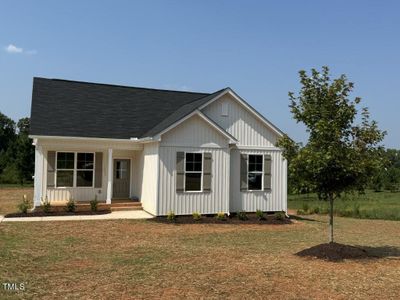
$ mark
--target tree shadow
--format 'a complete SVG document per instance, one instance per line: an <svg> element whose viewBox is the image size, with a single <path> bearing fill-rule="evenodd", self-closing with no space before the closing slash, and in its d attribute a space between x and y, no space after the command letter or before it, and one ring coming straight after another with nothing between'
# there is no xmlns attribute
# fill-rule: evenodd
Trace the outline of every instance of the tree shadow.
<svg viewBox="0 0 400 300"><path fill-rule="evenodd" d="M303 216L293 215L289 215L290 219L301 221L308 221L315 222L326 223L323 221L314 219L305 217Z"/></svg>
<svg viewBox="0 0 400 300"><path fill-rule="evenodd" d="M346 259L351 260L360 260L377 259L389 257L400 257L400 248L392 246L381 246L377 247L365 246L360 246L358 245L354 246L337 243L325 243L323 244L317 245L299 252L295 254L300 257L304 257L320 259L334 262L338 262L342 261Z"/></svg>

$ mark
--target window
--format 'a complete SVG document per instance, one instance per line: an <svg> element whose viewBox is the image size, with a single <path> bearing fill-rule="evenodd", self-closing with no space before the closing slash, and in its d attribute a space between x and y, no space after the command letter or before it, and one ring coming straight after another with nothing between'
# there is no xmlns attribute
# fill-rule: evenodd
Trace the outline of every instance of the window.
<svg viewBox="0 0 400 300"><path fill-rule="evenodd" d="M185 191L201 191L202 189L202 164L203 160L202 153L186 153L185 156Z"/></svg>
<svg viewBox="0 0 400 300"><path fill-rule="evenodd" d="M57 164L56 177L57 187L73 187L74 167L74 153L66 152L58 152L57 155Z"/></svg>
<svg viewBox="0 0 400 300"><path fill-rule="evenodd" d="M263 155L248 155L248 190L262 190L263 167Z"/></svg>
<svg viewBox="0 0 400 300"><path fill-rule="evenodd" d="M56 177L56 187L92 187L94 179L94 153L86 153L64 152L57 152Z"/></svg>
<svg viewBox="0 0 400 300"><path fill-rule="evenodd" d="M120 161L117 161L116 164L116 179L126 179L128 174L128 162L124 160Z"/></svg>
<svg viewBox="0 0 400 300"><path fill-rule="evenodd" d="M77 175L76 186L79 187L92 187L93 185L94 162L94 154L92 153L77 153Z"/></svg>

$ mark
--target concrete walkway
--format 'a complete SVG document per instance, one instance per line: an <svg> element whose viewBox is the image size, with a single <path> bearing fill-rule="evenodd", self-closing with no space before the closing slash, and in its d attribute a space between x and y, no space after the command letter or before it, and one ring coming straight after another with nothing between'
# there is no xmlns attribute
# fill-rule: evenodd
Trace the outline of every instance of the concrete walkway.
<svg viewBox="0 0 400 300"><path fill-rule="evenodd" d="M108 220L131 219L150 219L154 216L144 211L138 210L136 211L118 211L112 212L108 214L96 215L85 215L63 216L58 216L36 217L26 217L6 218L0 215L0 222L20 222L43 221L69 221L92 220Z"/></svg>

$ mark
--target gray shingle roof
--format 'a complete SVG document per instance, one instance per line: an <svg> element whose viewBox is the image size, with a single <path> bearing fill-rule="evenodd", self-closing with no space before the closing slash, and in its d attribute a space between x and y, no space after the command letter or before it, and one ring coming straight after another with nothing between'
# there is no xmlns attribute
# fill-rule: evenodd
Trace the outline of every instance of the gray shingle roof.
<svg viewBox="0 0 400 300"><path fill-rule="evenodd" d="M133 137L141 138L155 135L190 113L200 106L207 102L223 90L212 94L151 89L63 80L56 79L34 78L33 87L31 117L31 135L60 136L129 139Z"/></svg>

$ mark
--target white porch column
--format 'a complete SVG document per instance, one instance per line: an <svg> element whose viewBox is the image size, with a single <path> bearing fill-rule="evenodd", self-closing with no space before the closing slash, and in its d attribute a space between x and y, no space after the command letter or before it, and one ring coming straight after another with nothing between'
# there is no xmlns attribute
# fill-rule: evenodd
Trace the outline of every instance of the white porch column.
<svg viewBox="0 0 400 300"><path fill-rule="evenodd" d="M107 186L107 197L106 202L107 204L111 204L112 195L113 179L113 150L114 149L110 148L108 150L108 167Z"/></svg>
<svg viewBox="0 0 400 300"><path fill-rule="evenodd" d="M34 196L33 203L34 201L34 206L37 207L41 205L42 191L42 184L44 175L43 168L44 163L43 152L42 147L37 145L37 142L35 142L35 154L34 185Z"/></svg>

